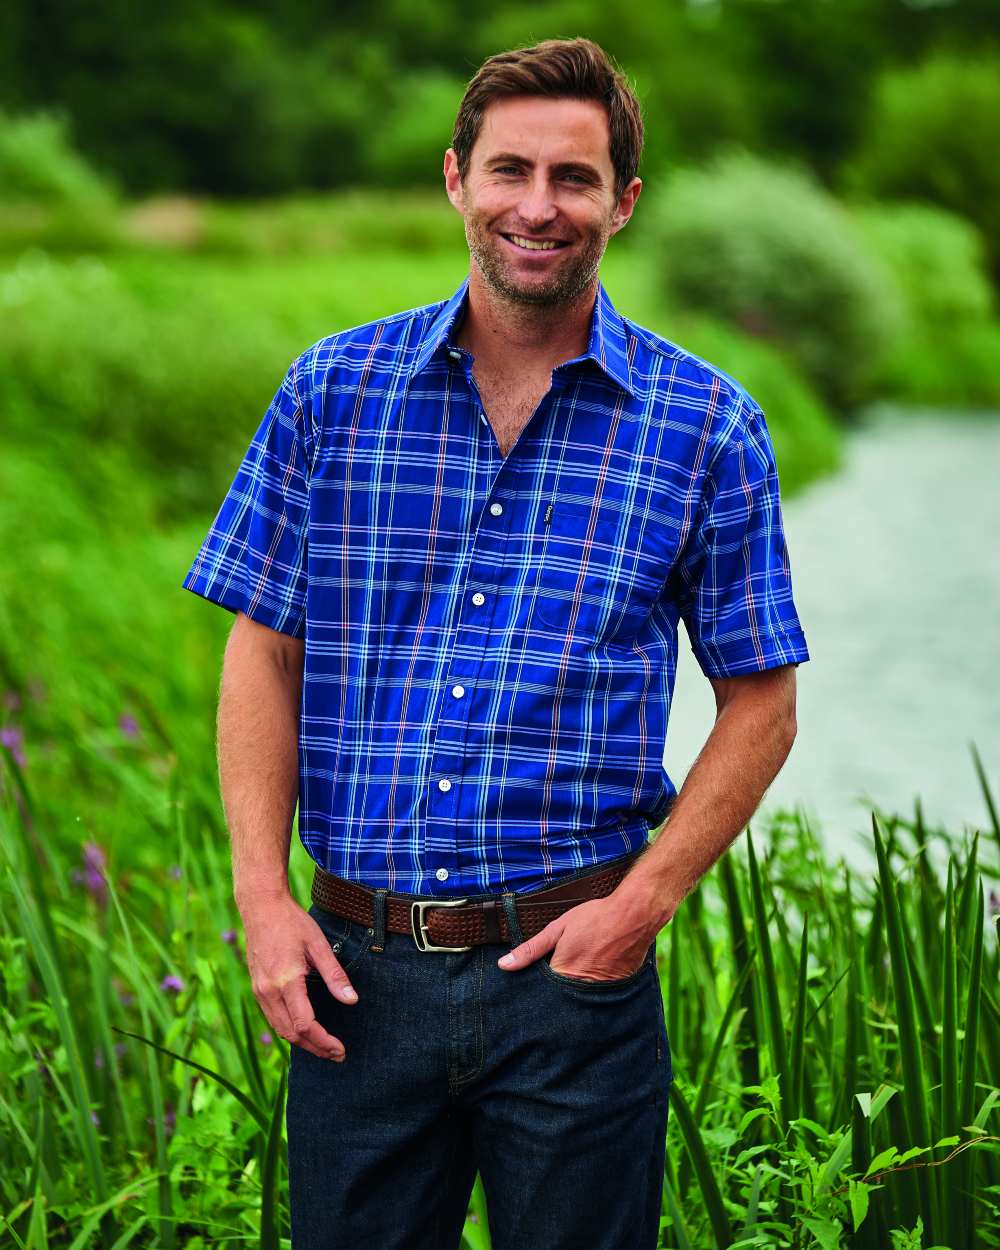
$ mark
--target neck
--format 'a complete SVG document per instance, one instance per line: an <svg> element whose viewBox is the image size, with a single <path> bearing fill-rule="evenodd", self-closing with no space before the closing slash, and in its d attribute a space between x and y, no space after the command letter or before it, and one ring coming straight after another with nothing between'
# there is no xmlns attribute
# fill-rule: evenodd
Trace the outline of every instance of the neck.
<svg viewBox="0 0 1000 1250"><path fill-rule="evenodd" d="M471 265L467 309L456 340L481 361L503 361L509 368L513 356L522 370L536 368L547 371L568 360L583 354L587 350L591 322L598 286L597 277L576 299L557 305L534 305L505 299L488 286L474 261Z"/></svg>

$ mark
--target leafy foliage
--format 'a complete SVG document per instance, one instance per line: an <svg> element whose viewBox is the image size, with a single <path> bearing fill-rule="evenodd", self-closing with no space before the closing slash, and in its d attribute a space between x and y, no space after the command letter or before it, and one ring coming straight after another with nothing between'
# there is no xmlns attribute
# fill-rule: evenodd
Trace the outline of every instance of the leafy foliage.
<svg viewBox="0 0 1000 1250"><path fill-rule="evenodd" d="M651 209L659 270L668 300L726 320L785 349L826 401L842 411L870 397L874 369L904 328L902 301L890 274L860 244L845 210L802 170L766 162L735 149L700 168L677 171Z"/></svg>
<svg viewBox="0 0 1000 1250"><path fill-rule="evenodd" d="M857 152L841 172L841 185L850 192L889 199L928 200L966 218L981 230L994 276L1000 276L1000 167L989 155L1000 149L1000 56L984 52L974 56L960 56L944 50L916 66L886 70L877 82L870 118Z"/></svg>

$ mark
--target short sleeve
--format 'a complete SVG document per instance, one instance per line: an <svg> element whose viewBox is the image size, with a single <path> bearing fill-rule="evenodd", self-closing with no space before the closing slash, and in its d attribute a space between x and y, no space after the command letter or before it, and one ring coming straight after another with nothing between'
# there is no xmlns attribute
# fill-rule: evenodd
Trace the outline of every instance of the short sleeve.
<svg viewBox="0 0 1000 1250"><path fill-rule="evenodd" d="M272 629L300 638L305 636L309 473L305 442L305 426L294 361L265 413L216 516L181 586L235 613L239 611Z"/></svg>
<svg viewBox="0 0 1000 1250"><path fill-rule="evenodd" d="M790 568L782 522L777 472L772 444L761 410L749 407L743 420L732 429L710 465L696 520L679 560L678 574L680 609L696 659L707 677L727 677L808 661L810 657L793 600Z"/></svg>

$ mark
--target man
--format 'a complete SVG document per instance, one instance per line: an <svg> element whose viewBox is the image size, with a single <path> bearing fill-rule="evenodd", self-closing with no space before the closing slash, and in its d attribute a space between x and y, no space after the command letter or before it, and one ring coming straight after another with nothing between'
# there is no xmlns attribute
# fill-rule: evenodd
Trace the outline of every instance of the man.
<svg viewBox="0 0 1000 1250"><path fill-rule="evenodd" d="M226 650L219 716L220 773L254 994L275 1031L292 1042L287 1113L291 1223L295 1250L457 1248L475 1175L481 1173L496 1250L652 1250L657 1241L671 1065L654 941L689 891L746 824L787 755L795 734L795 666L809 658L792 598L773 452L761 409L733 378L617 314L597 277L608 238L627 224L638 197L642 125L636 97L599 47L581 38L490 57L468 85L443 168L448 198L464 218L471 272L451 299L328 336L293 361L183 585L238 614ZM717 698L718 719L679 796L661 766L681 618ZM296 798L301 840L317 864L308 913L289 894L286 863Z"/></svg>

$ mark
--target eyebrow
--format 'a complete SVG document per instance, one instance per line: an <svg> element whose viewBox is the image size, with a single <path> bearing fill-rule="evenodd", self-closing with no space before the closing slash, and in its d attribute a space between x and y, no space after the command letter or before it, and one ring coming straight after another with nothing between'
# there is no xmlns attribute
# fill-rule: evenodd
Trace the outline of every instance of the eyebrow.
<svg viewBox="0 0 1000 1250"><path fill-rule="evenodd" d="M559 162L553 166L553 170L558 173L573 172L581 172L600 180L602 176L598 169L586 162L580 161ZM490 166L512 163L530 166L534 163L522 156L512 153L502 153L487 159L483 164Z"/></svg>

